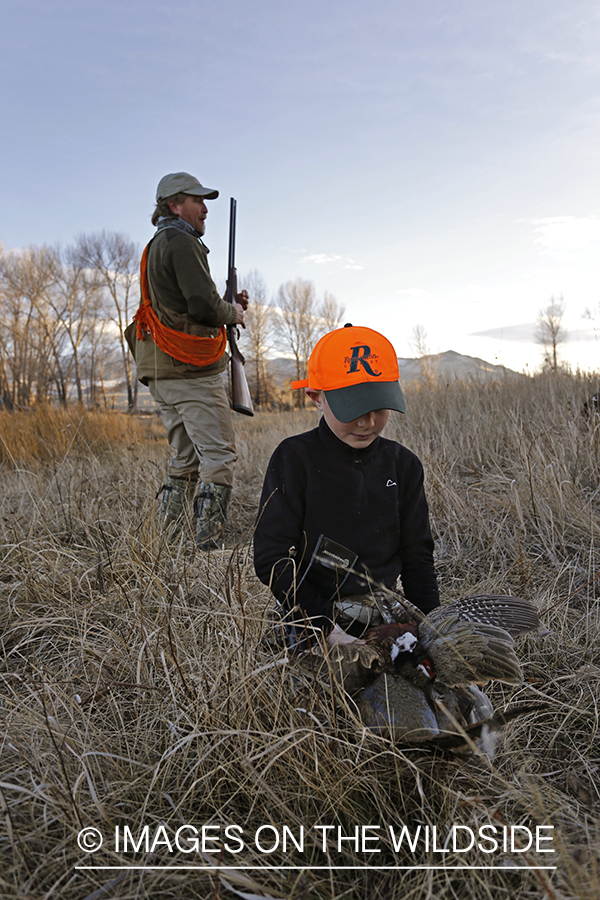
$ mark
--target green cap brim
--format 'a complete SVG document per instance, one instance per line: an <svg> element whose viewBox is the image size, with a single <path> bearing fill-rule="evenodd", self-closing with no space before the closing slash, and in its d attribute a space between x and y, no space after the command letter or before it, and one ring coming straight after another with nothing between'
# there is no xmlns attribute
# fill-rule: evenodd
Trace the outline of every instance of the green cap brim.
<svg viewBox="0 0 600 900"><path fill-rule="evenodd" d="M390 382L379 382L369 381L334 390L324 392L331 410L338 421L346 424L374 410L385 409L395 410L404 413L406 412L406 404L404 396L398 381Z"/></svg>

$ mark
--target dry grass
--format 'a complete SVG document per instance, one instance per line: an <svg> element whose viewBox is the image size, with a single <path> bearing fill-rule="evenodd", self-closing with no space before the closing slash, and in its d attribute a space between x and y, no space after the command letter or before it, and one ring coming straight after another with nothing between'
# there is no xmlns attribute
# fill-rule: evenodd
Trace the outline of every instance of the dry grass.
<svg viewBox="0 0 600 900"><path fill-rule="evenodd" d="M156 421L78 414L69 422L47 412L1 418L4 455L0 524L2 612L0 791L0 897L5 898L207 898L256 895L303 900L350 898L494 898L591 898L597 896L600 857L598 695L600 680L598 536L600 525L600 424L579 415L588 390L587 380L568 376L500 385L444 385L407 392L410 414L388 427L424 461L444 598L479 591L522 593L539 604L549 635L520 644L527 681L521 689L492 688L496 705L543 699L548 708L510 724L492 764L477 755L458 758L402 748L362 730L348 701L333 705L328 682L315 682L295 670L285 654L261 643L270 606L268 591L255 580L249 558L251 527L267 457L281 437L313 425L314 414L269 414L238 420L240 460L228 553L204 555L169 554L155 523L155 491L161 486L167 449ZM232 865L305 864L304 870L226 872L219 876L163 869L165 865L207 865L202 853L169 852L163 840L152 854L114 851L114 827L128 825L135 836L143 825L171 840L182 824L242 827L247 847L237 855L225 852L220 862ZM387 830L436 826L440 848L451 825L554 825L554 854L428 852L421 841L416 850L394 853ZM370 855L331 838L327 855L316 845L313 825L334 825L353 836L355 826L380 826L380 853ZM252 843L255 831L265 825L307 832L304 851L260 853ZM90 824L104 832L105 846L94 856L79 851L75 835ZM75 866L132 864L163 866L162 871L80 871ZM446 869L366 870L365 865L445 865ZM497 869L453 870L464 863ZM535 870L534 865L557 865L554 872ZM357 867L328 872L321 865Z"/></svg>
<svg viewBox="0 0 600 900"><path fill-rule="evenodd" d="M0 466L4 469L10 469L38 462L52 462L75 457L86 459L124 446L132 446L138 441L152 438L163 441L164 435L160 420L155 416L133 417L124 413L109 413L105 411L88 411L84 407L74 406L63 409L58 409L48 405L40 405L27 411L12 413L0 410Z"/></svg>

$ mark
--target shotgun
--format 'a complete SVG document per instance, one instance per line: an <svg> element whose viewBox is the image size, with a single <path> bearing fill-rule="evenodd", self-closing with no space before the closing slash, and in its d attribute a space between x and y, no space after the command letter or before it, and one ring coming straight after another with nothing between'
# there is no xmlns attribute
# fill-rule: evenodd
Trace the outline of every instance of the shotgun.
<svg viewBox="0 0 600 900"><path fill-rule="evenodd" d="M252 401L244 369L245 359L239 349L237 342L239 331L237 325L228 325L227 332L231 358L231 405L233 410L239 413L250 416L254 416ZM235 266L235 248L236 210L237 204L235 198L230 198L230 219L227 287L225 298L227 302L233 303L237 296L237 272Z"/></svg>

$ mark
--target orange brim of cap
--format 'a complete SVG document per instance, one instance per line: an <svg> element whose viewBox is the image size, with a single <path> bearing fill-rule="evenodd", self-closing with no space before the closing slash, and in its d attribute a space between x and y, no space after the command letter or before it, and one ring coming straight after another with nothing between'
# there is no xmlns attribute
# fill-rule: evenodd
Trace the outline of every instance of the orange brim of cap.
<svg viewBox="0 0 600 900"><path fill-rule="evenodd" d="M291 384L291 388L295 390L295 389L299 389L308 387L309 385L309 381L308 379L305 379L297 381L292 381Z"/></svg>

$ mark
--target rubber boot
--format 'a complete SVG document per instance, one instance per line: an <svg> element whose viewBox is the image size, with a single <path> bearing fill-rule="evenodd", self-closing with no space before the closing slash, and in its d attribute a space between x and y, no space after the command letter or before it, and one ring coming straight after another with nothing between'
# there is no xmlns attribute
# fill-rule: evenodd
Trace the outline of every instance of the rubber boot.
<svg viewBox="0 0 600 900"><path fill-rule="evenodd" d="M167 531L170 543L177 541L185 522L191 500L197 483L188 477L184 478L168 475L162 489L163 493L161 516L163 529Z"/></svg>
<svg viewBox="0 0 600 900"><path fill-rule="evenodd" d="M200 550L218 549L220 545L220 539L227 516L232 489L228 486L205 482L200 482L194 501L194 515L196 519L196 545Z"/></svg>

